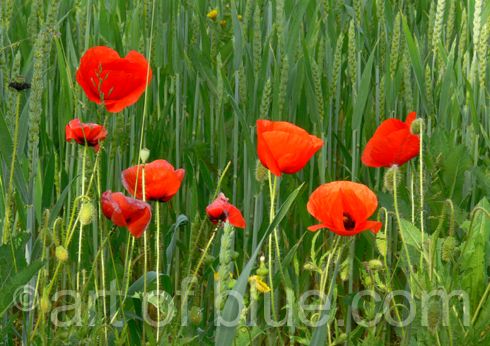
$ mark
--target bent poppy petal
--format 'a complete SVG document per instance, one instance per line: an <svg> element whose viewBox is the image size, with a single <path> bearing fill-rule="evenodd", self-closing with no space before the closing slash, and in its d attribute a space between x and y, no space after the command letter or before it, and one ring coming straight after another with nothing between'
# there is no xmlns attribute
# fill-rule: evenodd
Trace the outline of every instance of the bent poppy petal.
<svg viewBox="0 0 490 346"><path fill-rule="evenodd" d="M216 224L221 221L222 222L228 221L232 226L240 228L246 228L246 223L240 210L233 205L229 203L229 199L225 197L224 193L220 193L216 199L206 208L206 212L210 221Z"/></svg>
<svg viewBox="0 0 490 346"><path fill-rule="evenodd" d="M281 176L282 173L291 174L298 172L304 167L311 158L323 145L323 140L309 133L303 129L291 123L282 121L257 120L257 150L260 161L266 167L276 176Z"/></svg>
<svg viewBox="0 0 490 346"><path fill-rule="evenodd" d="M419 154L420 146L420 140L419 136L411 132L411 123L416 119L416 113L412 112L407 117L405 122L395 119L387 119L378 127L373 136L367 143L363 152L361 160L366 166L373 167L390 167L394 165L402 165Z"/></svg>
<svg viewBox="0 0 490 346"><path fill-rule="evenodd" d="M376 195L365 185L348 181L337 181L325 184L317 188L311 195L308 202L307 207L308 212L321 223L307 228L311 231L316 231L321 228L326 228L339 235L346 236L351 236L367 230L377 233L381 227L381 222L366 220L373 214L377 207L378 203Z"/></svg>
<svg viewBox="0 0 490 346"><path fill-rule="evenodd" d="M166 202L170 200L178 191L185 175L185 169L176 169L169 163L165 160L156 160L148 164L132 166L122 172L122 184L129 193L139 199L143 199L142 187L143 181L143 167L145 178L145 199L150 200Z"/></svg>
<svg viewBox="0 0 490 346"><path fill-rule="evenodd" d="M100 142L104 140L107 135L107 131L104 126L92 123L82 123L78 118L72 120L66 125L65 130L65 138L67 142L73 140L74 140L79 144L86 145L94 147L95 151L98 151Z"/></svg>
<svg viewBox="0 0 490 346"><path fill-rule="evenodd" d="M132 198L124 196L121 192L112 193L111 191L105 191L101 197L101 205L103 214L112 221L114 225L121 227L127 227L130 233L137 238L141 237L150 222L152 214L150 205L148 203Z"/></svg>
<svg viewBox="0 0 490 346"><path fill-rule="evenodd" d="M76 73L76 79L84 91L89 100L98 104L103 102L107 110L114 113L122 111L125 108L137 102L146 89L152 78L152 71L145 57L136 51L131 51L122 59L118 53L109 47L101 46L96 46L87 50L81 59L79 68Z"/></svg>

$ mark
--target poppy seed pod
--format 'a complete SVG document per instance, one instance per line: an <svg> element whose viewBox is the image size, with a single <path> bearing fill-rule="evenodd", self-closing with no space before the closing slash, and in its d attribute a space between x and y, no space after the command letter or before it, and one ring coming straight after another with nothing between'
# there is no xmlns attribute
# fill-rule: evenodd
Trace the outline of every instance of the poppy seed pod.
<svg viewBox="0 0 490 346"><path fill-rule="evenodd" d="M388 169L385 173L383 179L383 186L386 191L393 192L394 188L394 185L398 186L401 180L401 176L399 173L399 167L396 165L394 165Z"/></svg>

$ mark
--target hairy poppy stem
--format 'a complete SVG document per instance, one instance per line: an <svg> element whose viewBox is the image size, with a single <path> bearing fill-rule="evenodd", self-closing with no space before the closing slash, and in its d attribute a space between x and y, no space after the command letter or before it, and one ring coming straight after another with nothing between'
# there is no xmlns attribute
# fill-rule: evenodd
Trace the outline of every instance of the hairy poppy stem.
<svg viewBox="0 0 490 346"><path fill-rule="evenodd" d="M398 170L395 169L393 172L394 176L393 193L394 204L395 214L399 229L404 250L407 258L408 267L410 275L409 277L410 285L411 286L413 286L413 282L414 276L412 265L408 249L405 239L405 235L403 230L399 211L397 193L397 186L398 184L396 183L397 179Z"/></svg>
<svg viewBox="0 0 490 346"><path fill-rule="evenodd" d="M423 126L421 126L419 137L420 137L420 141L419 164L419 182L420 204L420 221L421 239L422 251L425 252L424 247L424 238L425 233L424 228L424 194L423 171ZM423 256L421 256L420 263L421 269L423 264L422 260Z"/></svg>
<svg viewBox="0 0 490 346"><path fill-rule="evenodd" d="M143 300L144 304L148 304L147 289L147 282L148 260L148 251L147 236L147 232L145 231L143 235L144 241L143 247L144 251L144 262L143 279L144 283L143 292ZM146 202L145 179L145 168L143 164L142 169L142 197L144 202ZM142 338L143 342L145 342L145 331L146 329L144 323L143 325L143 329ZM144 318L144 322L146 322L146 315Z"/></svg>
<svg viewBox="0 0 490 346"><path fill-rule="evenodd" d="M156 288L158 297L157 318L157 329L156 340L158 344L160 333L160 305L161 307L160 298L160 242L160 204L158 200L156 203Z"/></svg>
<svg viewBox="0 0 490 346"><path fill-rule="evenodd" d="M77 274L76 283L77 291L80 292L80 277L81 263L82 249L83 231L83 227L82 223L80 223L79 234L78 254L77 265ZM85 176L86 162L87 150L88 146L86 143L84 146L82 160L81 193L82 196L85 195Z"/></svg>
<svg viewBox="0 0 490 346"><path fill-rule="evenodd" d="M273 255L272 240L273 234L277 243L276 229L274 229L272 234L269 235L268 244L269 260L268 258L269 270L269 283L271 290L270 289L271 299L271 308L273 316L277 321L277 313L275 307L275 302L273 282L273 260L272 262ZM269 220L270 224L272 223L275 216L275 197L276 189L277 177L275 176L273 185L272 180L271 172L268 170L268 176L270 196L270 207Z"/></svg>

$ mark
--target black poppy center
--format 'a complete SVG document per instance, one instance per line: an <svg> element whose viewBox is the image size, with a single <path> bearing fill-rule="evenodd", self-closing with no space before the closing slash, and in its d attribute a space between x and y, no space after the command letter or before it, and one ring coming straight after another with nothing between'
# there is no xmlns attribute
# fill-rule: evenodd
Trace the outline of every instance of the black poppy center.
<svg viewBox="0 0 490 346"><path fill-rule="evenodd" d="M344 212L343 215L343 220L344 228L348 231L350 231L354 229L355 227L355 222L353 219L348 213Z"/></svg>

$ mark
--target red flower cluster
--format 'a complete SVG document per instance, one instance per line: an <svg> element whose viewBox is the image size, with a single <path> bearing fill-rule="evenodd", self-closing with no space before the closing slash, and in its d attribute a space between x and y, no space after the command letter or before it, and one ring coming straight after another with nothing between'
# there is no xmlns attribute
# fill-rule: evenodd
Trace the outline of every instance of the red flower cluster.
<svg viewBox="0 0 490 346"><path fill-rule="evenodd" d="M365 230L370 230L374 233L377 233L381 227L381 222L366 220L373 214L376 209L378 204L376 195L365 185L348 181L336 181L319 186L310 196L307 206L309 213L319 220L320 224L308 227L309 231L315 231L322 228L327 228L337 234L344 236L351 236L356 234Z"/></svg>
<svg viewBox="0 0 490 346"><path fill-rule="evenodd" d="M411 132L411 125L416 117L416 113L412 111L407 117L405 122L393 118L385 120L378 128L371 139L367 143L361 158L363 163L367 166L374 167L390 167L393 165L402 165L419 154L420 146L420 137Z"/></svg>
<svg viewBox="0 0 490 346"><path fill-rule="evenodd" d="M281 176L282 173L291 174L295 173L301 170L311 158L323 145L323 141L319 138L310 134L303 129L291 123L282 121L257 120L257 150L260 161L267 168L276 176Z"/></svg>
<svg viewBox="0 0 490 346"><path fill-rule="evenodd" d="M246 228L246 223L239 209L232 205L223 193L220 193L216 199L212 203L207 206L206 210L209 220L215 224L219 222L228 222L235 227L242 228Z"/></svg>
<svg viewBox="0 0 490 346"><path fill-rule="evenodd" d="M152 77L152 72L145 57L136 51L131 51L122 59L115 50L101 45L88 49L82 57L76 76L77 81L83 89L86 95L89 100L98 104L103 103L108 112L116 113L137 102L140 97L144 92Z"/></svg>
<svg viewBox="0 0 490 346"><path fill-rule="evenodd" d="M150 205L148 203L132 198L124 196L121 192L112 193L111 191L105 191L101 197L101 206L104 215L114 223L114 225L122 227L127 227L129 231L134 237L139 238L145 231L151 219L152 214Z"/></svg>
<svg viewBox="0 0 490 346"><path fill-rule="evenodd" d="M93 147L95 151L99 151L99 143L105 139L107 135L107 130L102 126L97 124L91 123L83 123L77 118L72 120L66 125L65 132L66 141L75 140L79 144L85 145Z"/></svg>
<svg viewBox="0 0 490 346"><path fill-rule="evenodd" d="M143 198L143 171L144 169L145 193L144 200L149 200L167 202L176 194L179 189L185 174L185 169L179 169L175 170L173 166L165 160L156 160L150 163L130 167L122 172L122 183L125 188L131 195L135 195L139 199Z"/></svg>

